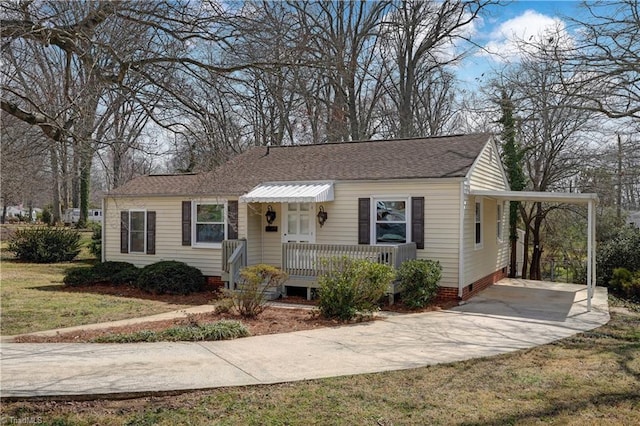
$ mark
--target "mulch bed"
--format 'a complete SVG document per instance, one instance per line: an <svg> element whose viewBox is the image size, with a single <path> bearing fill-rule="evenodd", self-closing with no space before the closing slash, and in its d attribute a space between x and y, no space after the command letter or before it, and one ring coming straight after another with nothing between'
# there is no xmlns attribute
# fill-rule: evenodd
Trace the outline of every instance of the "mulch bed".
<svg viewBox="0 0 640 426"><path fill-rule="evenodd" d="M96 330L83 330L60 334L52 337L27 335L14 338L16 342L25 343L74 343L89 342L96 337L116 333L131 333L144 330L159 331L173 326L203 324L224 320L238 320L245 324L253 336L260 335L282 333L343 325L347 323L321 317L317 310L309 309L317 303L298 296L289 296L279 300L255 318L245 318L233 313L208 313L192 315L185 318L142 323ZM60 286L60 291L73 292L86 292L138 299L154 300L177 305L204 305L211 304L224 295L217 289L209 289L205 291L188 295L156 295L145 292L132 286L118 286L106 283L94 285L73 287ZM458 304L454 302L435 303L420 310L411 310L400 302L393 305L383 305L381 311L404 313L414 313L446 309ZM350 323L380 318L375 317L359 318ZM301 308L292 307L292 305L306 305Z"/></svg>

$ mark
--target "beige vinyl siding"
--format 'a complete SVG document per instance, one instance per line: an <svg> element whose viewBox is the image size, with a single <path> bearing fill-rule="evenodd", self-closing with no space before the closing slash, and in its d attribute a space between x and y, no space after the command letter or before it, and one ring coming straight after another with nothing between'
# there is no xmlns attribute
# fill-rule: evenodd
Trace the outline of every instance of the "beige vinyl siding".
<svg viewBox="0 0 640 426"><path fill-rule="evenodd" d="M475 241L475 197L467 197L464 220L464 286L470 284L508 265L509 250L506 223L505 208L503 207L503 240L499 242L496 235L497 217L497 201L486 197L482 201L483 206L482 219L482 231L483 239L481 248L476 248ZM509 188L495 144L491 140L484 148L468 175L469 189L474 190L508 190Z"/></svg>
<svg viewBox="0 0 640 426"><path fill-rule="evenodd" d="M456 180L408 180L352 182L336 182L334 189L335 197L334 201L322 204L328 213L328 219L323 228L316 226L316 243L325 244L357 244L358 199L365 197L425 197L425 250L418 250L418 258L439 260L443 267L443 276L440 285L450 287L458 287L458 276L459 200L460 181ZM316 205L316 214L320 205Z"/></svg>
<svg viewBox="0 0 640 426"><path fill-rule="evenodd" d="M163 260L175 260L184 262L201 270L204 275L211 276L221 276L221 249L215 248L197 248L181 245L181 203L190 199L185 197L149 197L140 199L124 198L106 198L105 203L106 208L105 225L105 236L106 244L103 244L107 261L125 261L130 262L140 267ZM130 209L156 211L156 255L150 255L139 253L120 253L120 211ZM213 201L215 199L204 199Z"/></svg>
<svg viewBox="0 0 640 426"><path fill-rule="evenodd" d="M469 173L469 187L473 190L508 190L508 184L502 169L499 154L494 143L490 141L484 148Z"/></svg>
<svg viewBox="0 0 640 426"><path fill-rule="evenodd" d="M239 210L244 213L240 215L241 227L241 233L239 233L239 238L245 238L247 242L248 265L262 263L262 242L263 238L262 231L266 223L263 224L264 216L261 205L256 203L239 203Z"/></svg>
<svg viewBox="0 0 640 426"><path fill-rule="evenodd" d="M281 246L283 227L283 216L282 205L279 203L272 203L268 204L262 204L260 212L261 220L261 226L262 238L260 250L262 254L262 263L277 266L281 266L282 252L282 244ZM272 225L278 228L277 232L266 232L265 229L267 225L265 215L268 205L272 205L272 210L276 212L276 218Z"/></svg>
<svg viewBox="0 0 640 426"><path fill-rule="evenodd" d="M497 200L482 198L482 248L476 248L475 241L475 203L481 197L468 197L465 210L464 233L464 282L465 286L502 268L507 266L509 253L507 233L505 212L503 207L503 241L497 241Z"/></svg>

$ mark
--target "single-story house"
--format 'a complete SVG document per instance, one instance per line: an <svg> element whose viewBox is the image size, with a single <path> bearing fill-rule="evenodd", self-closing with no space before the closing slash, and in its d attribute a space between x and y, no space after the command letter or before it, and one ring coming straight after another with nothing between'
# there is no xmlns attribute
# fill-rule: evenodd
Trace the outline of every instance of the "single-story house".
<svg viewBox="0 0 640 426"><path fill-rule="evenodd" d="M343 255L371 259L398 267L402 261L413 258L438 260L443 268L439 296L445 298L466 299L507 275L509 254L506 198L499 196L510 192L493 134L479 133L468 135L291 146L253 147L212 171L194 174L154 175L139 177L108 193L103 200L103 261L126 261L142 266L162 260L179 260L198 268L212 281L224 282L232 289L239 269L244 266L265 263L283 268L291 277L285 284L288 291L305 289L309 297L322 268L322 259Z"/></svg>

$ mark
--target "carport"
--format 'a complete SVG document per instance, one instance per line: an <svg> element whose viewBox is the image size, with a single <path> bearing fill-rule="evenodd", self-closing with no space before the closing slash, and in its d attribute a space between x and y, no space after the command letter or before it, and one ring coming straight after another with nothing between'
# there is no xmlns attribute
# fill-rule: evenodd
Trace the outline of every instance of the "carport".
<svg viewBox="0 0 640 426"><path fill-rule="evenodd" d="M591 311L591 300L592 300L596 276L596 249L595 232L596 228L595 213L595 206L598 200L597 194L591 193L565 193L521 191L470 190L470 195L504 201L539 202L570 204L587 204L588 208L587 227L587 311Z"/></svg>

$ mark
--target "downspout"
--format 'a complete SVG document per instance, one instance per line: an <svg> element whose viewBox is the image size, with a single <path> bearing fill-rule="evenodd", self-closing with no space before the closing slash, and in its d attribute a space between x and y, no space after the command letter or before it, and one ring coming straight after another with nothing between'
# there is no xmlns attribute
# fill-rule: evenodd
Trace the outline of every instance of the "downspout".
<svg viewBox="0 0 640 426"><path fill-rule="evenodd" d="M464 229L465 207L465 180L460 181L460 187L459 214L459 250L458 273L458 298L462 299L463 294L464 280Z"/></svg>
<svg viewBox="0 0 640 426"><path fill-rule="evenodd" d="M101 262L106 262L106 207L105 198L102 198L101 203L102 210L101 229Z"/></svg>

